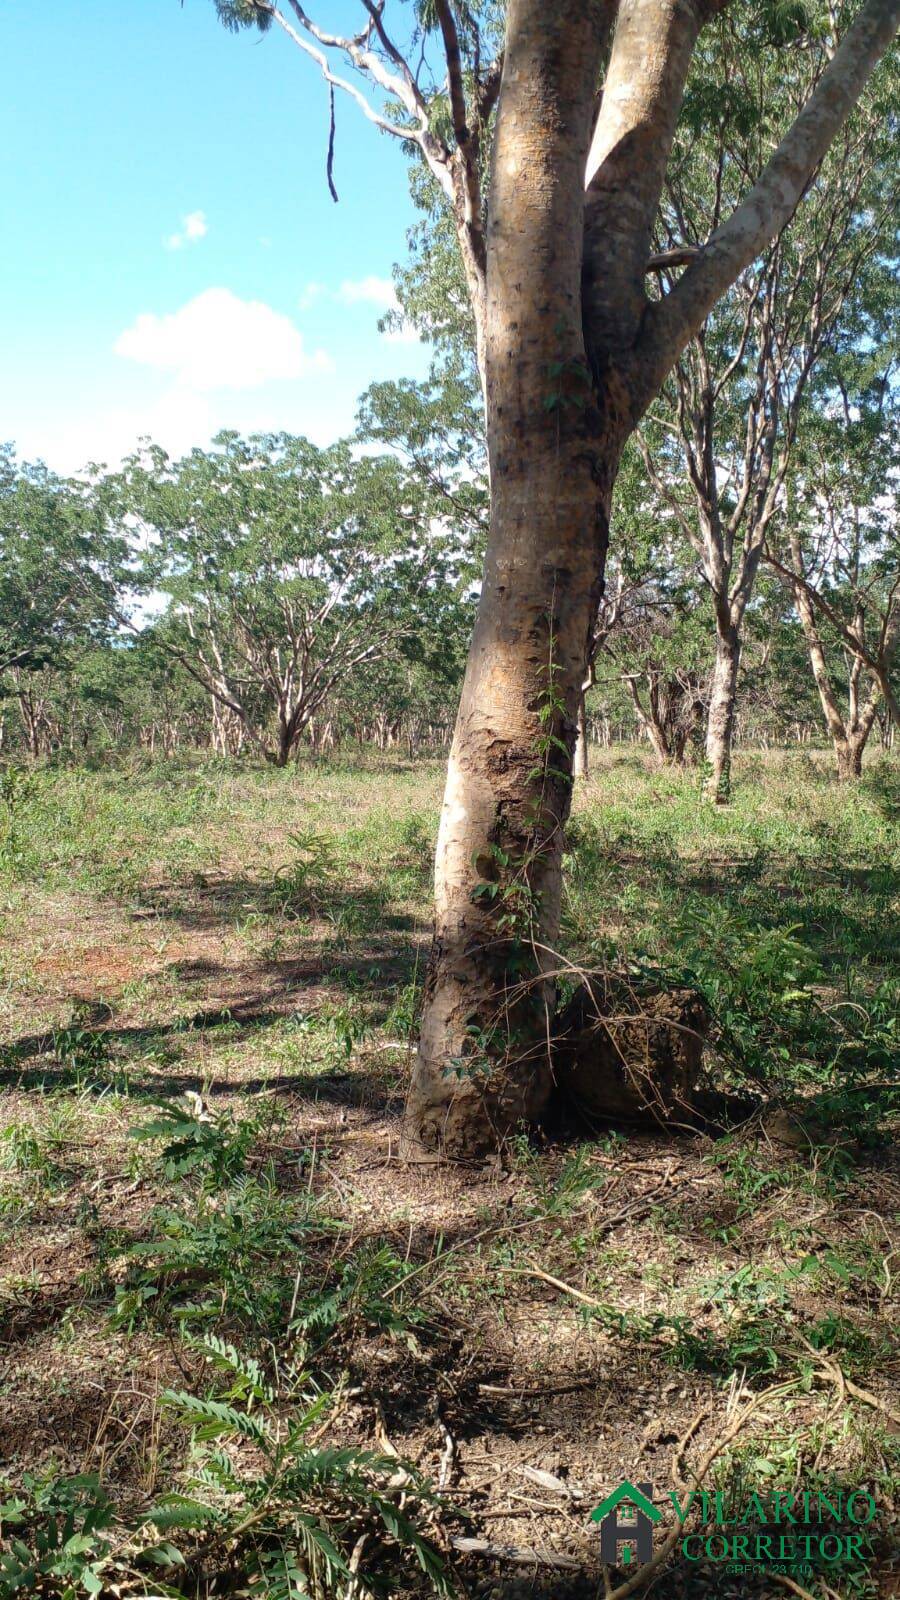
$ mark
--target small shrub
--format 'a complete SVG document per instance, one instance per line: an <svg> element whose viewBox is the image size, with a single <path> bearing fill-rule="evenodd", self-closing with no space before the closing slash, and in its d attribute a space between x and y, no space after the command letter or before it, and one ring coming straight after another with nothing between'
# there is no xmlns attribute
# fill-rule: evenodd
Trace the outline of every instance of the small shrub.
<svg viewBox="0 0 900 1600"><path fill-rule="evenodd" d="M220 1319L249 1330L271 1330L285 1323L295 1277L313 1238L322 1235L328 1226L310 1196L292 1200L280 1194L270 1172L257 1178L241 1177L224 1197L201 1193L190 1212L160 1206L152 1213L152 1236L131 1246L125 1257L125 1275L116 1295L114 1322L130 1331L148 1320L172 1317L186 1324L208 1324Z"/></svg>
<svg viewBox="0 0 900 1600"><path fill-rule="evenodd" d="M161 1099L154 1101L159 1113L151 1120L128 1129L130 1136L139 1142L162 1141L161 1160L165 1176L174 1182L192 1174L200 1176L209 1188L219 1188L245 1172L249 1153L263 1126L258 1118L237 1118L228 1109L212 1117L198 1094L188 1093L182 1102Z"/></svg>
<svg viewBox="0 0 900 1600"><path fill-rule="evenodd" d="M106 1066L110 1053L108 1035L102 1030L89 1026L77 1010L71 1023L53 1031L52 1038L53 1055L57 1061L78 1076L89 1075Z"/></svg>
<svg viewBox="0 0 900 1600"><path fill-rule="evenodd" d="M112 1578L124 1569L113 1555L112 1531L115 1520L112 1506L96 1475L83 1475L66 1478L55 1474L42 1478L26 1473L17 1491L0 1505L0 1600L28 1600L39 1594L59 1594L67 1600L100 1594Z"/></svg>

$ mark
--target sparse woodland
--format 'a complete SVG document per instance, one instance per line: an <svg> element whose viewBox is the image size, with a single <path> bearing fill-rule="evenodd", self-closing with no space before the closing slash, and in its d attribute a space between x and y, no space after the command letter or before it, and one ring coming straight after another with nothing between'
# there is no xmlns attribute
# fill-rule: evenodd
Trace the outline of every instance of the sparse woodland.
<svg viewBox="0 0 900 1600"><path fill-rule="evenodd" d="M418 221L397 248L395 320L429 341L428 379L374 382L359 398L356 431L325 446L286 432L226 432L176 458L146 438L126 457L64 478L5 444L0 453L0 1356L0 1600L476 1597L872 1600L897 1594L900 1023L900 379L897 362L897 0L558 0L347 0L339 24L293 0L214 0L222 24L293 60L300 93L324 78L323 163L297 162L284 184L334 183L343 118L368 117L388 182L409 185ZM875 1507L848 1559L736 1564L683 1550L699 1506L673 1525L668 1486L739 1504L749 1491L837 1496L836 1536L854 1531L846 1500L863 1490ZM651 1564L603 1566L591 1508L625 1477L668 1505Z"/></svg>

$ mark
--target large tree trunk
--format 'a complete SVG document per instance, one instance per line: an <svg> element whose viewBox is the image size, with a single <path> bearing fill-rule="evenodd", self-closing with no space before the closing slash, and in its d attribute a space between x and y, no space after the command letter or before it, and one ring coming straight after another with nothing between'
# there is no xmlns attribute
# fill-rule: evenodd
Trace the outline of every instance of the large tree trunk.
<svg viewBox="0 0 900 1600"><path fill-rule="evenodd" d="M728 803L731 793L731 766L740 652L740 636L737 628L731 622L717 621L716 650L708 717L705 755L707 764L706 793L717 804Z"/></svg>
<svg viewBox="0 0 900 1600"><path fill-rule="evenodd" d="M408 1099L408 1128L419 1144L469 1155L493 1146L522 1119L536 1118L552 1084L547 1037L555 1002L553 947L558 935L563 829L569 811L578 709L602 586L611 492L624 434L622 414L610 403L602 413L595 402L583 343L580 289L584 171L603 32L602 8L574 0L549 8L539 0L512 0L501 102L492 158L485 348L488 446L492 489L491 523L483 586L450 759L437 851L435 935L427 978L419 1052Z"/></svg>

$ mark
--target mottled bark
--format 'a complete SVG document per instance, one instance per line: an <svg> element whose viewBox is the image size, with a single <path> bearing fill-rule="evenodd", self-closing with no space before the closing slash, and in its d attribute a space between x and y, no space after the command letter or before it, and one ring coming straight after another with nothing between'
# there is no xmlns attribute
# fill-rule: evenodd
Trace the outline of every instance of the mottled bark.
<svg viewBox="0 0 900 1600"><path fill-rule="evenodd" d="M599 407L592 393L582 333L580 280L583 177L606 18L604 5L572 0L551 9L538 0L512 0L491 173L485 337L487 426L492 489L491 527L482 592L451 755L437 850L435 936L427 979L419 1053L409 1096L408 1117L421 1143L470 1154L497 1142L520 1120L538 1116L550 1091L548 1024L555 1003L554 986L544 975L558 930L563 829L569 810L578 707L602 586L611 491L624 433L615 405Z"/></svg>
<svg viewBox="0 0 900 1600"><path fill-rule="evenodd" d="M599 369L611 355L631 358L647 304L644 284L653 228L691 56L704 16L715 7L700 0L619 0L613 43L599 112L588 155L585 215L584 312L589 349Z"/></svg>

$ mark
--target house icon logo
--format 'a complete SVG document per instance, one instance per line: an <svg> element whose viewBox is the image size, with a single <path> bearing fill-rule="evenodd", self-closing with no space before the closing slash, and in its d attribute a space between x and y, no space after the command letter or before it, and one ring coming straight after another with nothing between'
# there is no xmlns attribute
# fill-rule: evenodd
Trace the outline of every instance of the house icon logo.
<svg viewBox="0 0 900 1600"><path fill-rule="evenodd" d="M629 1565L633 1558L633 1546L638 1563L650 1561L653 1551L653 1526L661 1520L662 1513L652 1503L652 1483L644 1482L636 1485L624 1479L618 1487L599 1504L591 1514L591 1521L600 1523L600 1558L605 1565Z"/></svg>

